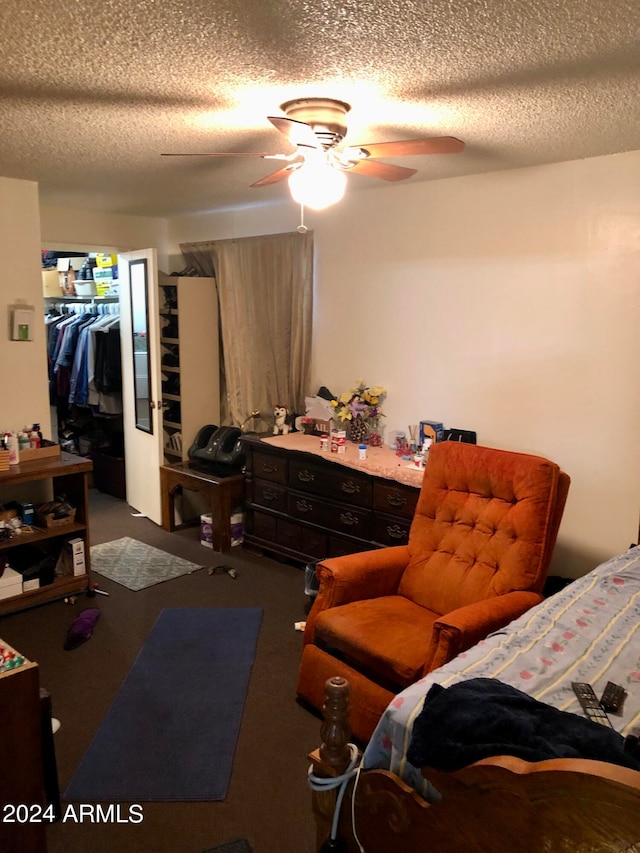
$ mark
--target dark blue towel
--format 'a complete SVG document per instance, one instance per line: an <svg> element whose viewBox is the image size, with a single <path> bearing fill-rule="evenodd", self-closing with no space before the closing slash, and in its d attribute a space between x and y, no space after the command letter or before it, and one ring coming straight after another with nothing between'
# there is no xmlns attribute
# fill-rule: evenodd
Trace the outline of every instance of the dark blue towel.
<svg viewBox="0 0 640 853"><path fill-rule="evenodd" d="M572 713L561 711L537 700L511 686L490 678L478 678L458 683L446 688L434 683L426 696L424 706L415 722L407 758L416 767L426 766L445 771L456 770L490 756L511 755L532 762L555 758L578 758L598 760L616 764L635 770L640 770L640 759L624 748L632 739L626 739L612 729Z"/></svg>

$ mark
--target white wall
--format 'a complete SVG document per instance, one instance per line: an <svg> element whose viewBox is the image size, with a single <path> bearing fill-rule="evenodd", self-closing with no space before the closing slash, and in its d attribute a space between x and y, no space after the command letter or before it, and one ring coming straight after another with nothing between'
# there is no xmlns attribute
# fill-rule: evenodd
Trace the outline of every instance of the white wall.
<svg viewBox="0 0 640 853"><path fill-rule="evenodd" d="M185 267L185 262L179 250L179 243L226 239L263 234L293 232L300 223L300 211L298 207L293 203L266 204L189 216L179 217L169 220L167 243L172 273ZM320 213L314 213L315 220L311 221L309 214L305 214L305 221L310 229L315 228L319 221Z"/></svg>
<svg viewBox="0 0 640 853"><path fill-rule="evenodd" d="M158 252L158 260L159 270L169 272L169 262L166 251L167 232L168 224L166 219L116 214L102 212L43 206L40 211L42 248L92 251L111 250L122 252L139 249L156 248Z"/></svg>
<svg viewBox="0 0 640 853"><path fill-rule="evenodd" d="M546 455L559 463L573 479L551 571L575 577L637 540L640 499L640 453L636 430L640 419L640 336L637 330L640 317L640 151L588 160L435 182L377 187L349 194L339 206L305 218L315 232L317 272L311 393L323 383L339 394L359 378L388 387L386 430L403 429L423 418L443 421L446 426L477 430L480 444ZM169 223L169 251L175 264L179 242L295 230L299 215L294 203L223 214L175 219Z"/></svg>
<svg viewBox="0 0 640 853"><path fill-rule="evenodd" d="M0 268L2 272L0 279L0 359L2 382L0 393L0 429L22 429L23 425L39 422L46 438L51 438L44 329L42 321L42 279L40 257L40 227L37 183L5 178L0 178ZM35 307L36 315L33 330L33 342L17 342L9 340L9 307L19 299Z"/></svg>
<svg viewBox="0 0 640 853"><path fill-rule="evenodd" d="M2 367L3 385L0 395L0 429L21 429L26 423L40 422L45 438L52 438L51 429L44 325L41 321L43 304L40 252L43 247L71 249L81 247L88 249L112 248L119 249L157 247L162 270L169 268L166 248L167 220L55 208L39 208L37 183L0 177L0 268L4 271L0 280L0 363ZM32 342L14 342L9 340L9 308L18 298L34 306L36 311Z"/></svg>

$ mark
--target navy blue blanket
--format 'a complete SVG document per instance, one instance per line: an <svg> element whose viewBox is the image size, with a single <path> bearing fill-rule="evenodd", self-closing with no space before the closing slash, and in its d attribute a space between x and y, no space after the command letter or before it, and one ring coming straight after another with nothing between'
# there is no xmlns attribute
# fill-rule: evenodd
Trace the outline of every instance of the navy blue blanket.
<svg viewBox="0 0 640 853"><path fill-rule="evenodd" d="M634 738L625 738L612 729L572 713L562 711L537 700L519 690L492 678L477 678L457 683L447 688L434 683L427 694L423 707L414 724L407 758L416 768L425 766L444 771L456 770L490 756L511 755L533 762L556 758L580 758L598 760L616 764L635 770L640 770L640 757L632 752L638 741Z"/></svg>

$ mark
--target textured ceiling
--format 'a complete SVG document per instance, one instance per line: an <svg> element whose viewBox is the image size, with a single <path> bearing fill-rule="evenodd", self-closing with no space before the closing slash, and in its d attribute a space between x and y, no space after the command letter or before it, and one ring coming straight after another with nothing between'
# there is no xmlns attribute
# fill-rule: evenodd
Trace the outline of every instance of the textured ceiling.
<svg viewBox="0 0 640 853"><path fill-rule="evenodd" d="M467 146L461 154L395 158L390 161L419 170L412 182L640 149L640 4L633 0L325 0L4 0L0 5L0 175L39 181L42 203L138 214L166 216L273 200L287 195L286 182L252 190L249 185L278 167L259 158L161 158L161 152L244 152L289 153L293 147L267 120L266 115L282 115L278 105L295 98L330 97L350 102L348 141L352 144L445 135L459 137ZM359 175L349 175L349 192L382 183Z"/></svg>

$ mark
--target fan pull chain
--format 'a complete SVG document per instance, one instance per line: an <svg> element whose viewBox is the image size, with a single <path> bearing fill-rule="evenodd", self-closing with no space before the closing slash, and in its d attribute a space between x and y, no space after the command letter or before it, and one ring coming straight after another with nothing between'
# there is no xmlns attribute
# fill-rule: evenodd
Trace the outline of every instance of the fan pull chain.
<svg viewBox="0 0 640 853"><path fill-rule="evenodd" d="M308 229L304 222L304 206L302 203L300 206L301 219L300 224L296 229L298 233L303 234L307 233Z"/></svg>

